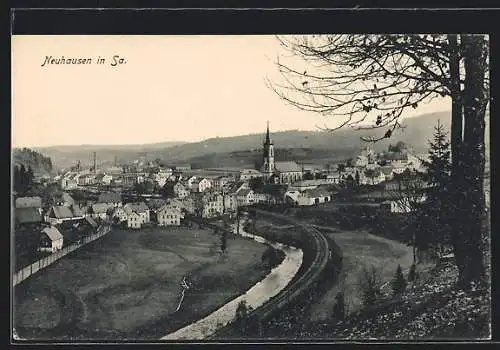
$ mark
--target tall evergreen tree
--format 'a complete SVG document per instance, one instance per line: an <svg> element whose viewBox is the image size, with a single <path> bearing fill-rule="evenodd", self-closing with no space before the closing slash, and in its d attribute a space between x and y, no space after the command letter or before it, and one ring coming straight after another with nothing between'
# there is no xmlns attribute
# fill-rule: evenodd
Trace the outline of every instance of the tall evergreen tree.
<svg viewBox="0 0 500 350"><path fill-rule="evenodd" d="M403 275L402 270L400 265L399 264L394 278L392 282L392 288L394 297L395 296L399 296L403 294L406 289L407 282L406 281Z"/></svg>
<svg viewBox="0 0 500 350"><path fill-rule="evenodd" d="M450 194L451 190L451 157L450 144L448 140L447 134L439 120L434 133L433 140L429 142L429 159L423 162L426 172L427 188L426 193L427 199L422 211L420 219L422 228L421 236L426 235L429 239L428 243L433 243L441 246L450 242L450 219L450 214L453 210L452 201Z"/></svg>

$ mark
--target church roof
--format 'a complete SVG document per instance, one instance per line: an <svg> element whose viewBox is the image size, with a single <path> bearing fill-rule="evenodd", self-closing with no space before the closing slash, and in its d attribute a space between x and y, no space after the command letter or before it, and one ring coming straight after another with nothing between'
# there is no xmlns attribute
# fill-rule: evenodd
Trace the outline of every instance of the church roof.
<svg viewBox="0 0 500 350"><path fill-rule="evenodd" d="M280 172L301 172L301 168L296 162L292 161L277 161L279 162L275 162L275 169Z"/></svg>

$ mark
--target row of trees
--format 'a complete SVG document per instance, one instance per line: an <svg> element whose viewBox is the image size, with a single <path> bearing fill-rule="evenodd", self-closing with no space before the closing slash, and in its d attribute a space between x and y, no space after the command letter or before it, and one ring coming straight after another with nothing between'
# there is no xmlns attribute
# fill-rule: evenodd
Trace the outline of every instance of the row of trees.
<svg viewBox="0 0 500 350"><path fill-rule="evenodd" d="M14 166L13 181L13 187L16 192L20 195L24 195L31 190L33 186L34 176L33 170L30 165L26 170L25 164Z"/></svg>
<svg viewBox="0 0 500 350"><path fill-rule="evenodd" d="M298 37L278 37L282 47L303 60L287 62L278 58L277 65L284 81L269 82L270 87L286 102L300 109L314 112L340 119L338 125L332 128L325 126L324 130L331 131L348 126L358 129L370 128L382 131L380 135L363 139L369 143L389 138L402 127L400 120L405 111L415 109L421 104L434 98L447 97L451 100L452 117L451 128L451 161L450 182L447 196L441 200L441 211L447 211L446 223L450 228L451 239L461 283L483 278L485 270L481 246L484 199L483 183L485 159L485 146L484 141L486 109L489 101L489 49L487 36L466 34L394 35L318 35Z"/></svg>

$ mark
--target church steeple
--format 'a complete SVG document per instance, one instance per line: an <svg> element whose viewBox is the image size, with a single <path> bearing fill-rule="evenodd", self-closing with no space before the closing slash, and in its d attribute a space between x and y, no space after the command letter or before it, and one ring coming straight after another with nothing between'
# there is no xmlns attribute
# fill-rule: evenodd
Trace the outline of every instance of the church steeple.
<svg viewBox="0 0 500 350"><path fill-rule="evenodd" d="M269 120L267 123L267 127L265 140L263 150L263 156L264 160L263 171L267 176L270 176L274 171L275 166L274 157L274 151L273 144L270 137L269 124Z"/></svg>
<svg viewBox="0 0 500 350"><path fill-rule="evenodd" d="M267 145L271 144L270 138L269 125L269 121L267 121L267 130L266 134L265 145Z"/></svg>

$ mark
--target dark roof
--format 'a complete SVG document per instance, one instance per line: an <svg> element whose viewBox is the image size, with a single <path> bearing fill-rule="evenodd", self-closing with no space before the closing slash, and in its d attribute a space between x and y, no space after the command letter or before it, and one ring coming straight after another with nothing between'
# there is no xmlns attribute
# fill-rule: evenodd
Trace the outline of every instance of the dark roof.
<svg viewBox="0 0 500 350"><path fill-rule="evenodd" d="M283 196L289 187L285 184L264 184L266 185L262 186L261 192L266 193L264 194Z"/></svg>
<svg viewBox="0 0 500 350"><path fill-rule="evenodd" d="M51 210L55 218L59 219L76 217L79 216L83 216L83 214L79 208L77 207L57 206L53 206Z"/></svg>
<svg viewBox="0 0 500 350"><path fill-rule="evenodd" d="M324 197L332 195L327 191L325 189L317 188L315 189L309 189L304 191L303 193L309 197L311 198L320 197Z"/></svg>
<svg viewBox="0 0 500 350"><path fill-rule="evenodd" d="M42 220L42 218L38 208L26 207L28 208L17 208L16 207L14 216L17 223L21 224L36 223L40 223Z"/></svg>
<svg viewBox="0 0 500 350"><path fill-rule="evenodd" d="M148 207L152 209L158 209L167 202L166 201L165 199L152 198L154 199L150 199L147 203Z"/></svg>
<svg viewBox="0 0 500 350"><path fill-rule="evenodd" d="M280 172L301 172L301 167L294 161L277 161L279 162L275 162L275 169Z"/></svg>
<svg viewBox="0 0 500 350"><path fill-rule="evenodd" d="M122 202L122 199L120 194L115 192L107 192L105 193L101 193L98 198L98 203L118 203Z"/></svg>
<svg viewBox="0 0 500 350"><path fill-rule="evenodd" d="M15 207L18 208L41 208L42 206L42 201L41 197L36 196L34 197L20 197L15 200Z"/></svg>

